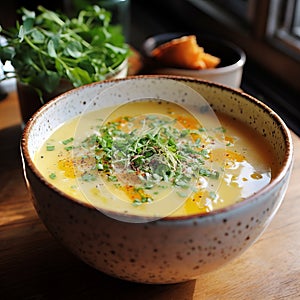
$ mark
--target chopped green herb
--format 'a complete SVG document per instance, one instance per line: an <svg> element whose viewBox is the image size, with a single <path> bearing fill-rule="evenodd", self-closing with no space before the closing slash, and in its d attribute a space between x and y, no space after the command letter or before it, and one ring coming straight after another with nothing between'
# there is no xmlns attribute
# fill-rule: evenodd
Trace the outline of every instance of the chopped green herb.
<svg viewBox="0 0 300 300"><path fill-rule="evenodd" d="M84 173L81 177L82 180L87 182L94 181L96 180L96 176L94 174L88 173Z"/></svg>
<svg viewBox="0 0 300 300"><path fill-rule="evenodd" d="M47 151L54 151L55 150L55 146L51 145L47 145L46 148Z"/></svg>
<svg viewBox="0 0 300 300"><path fill-rule="evenodd" d="M49 176L50 179L55 179L56 178L56 174L55 173L51 173Z"/></svg>
<svg viewBox="0 0 300 300"><path fill-rule="evenodd" d="M226 131L226 129L222 126L218 127L214 130L216 131L219 131L223 133L227 132Z"/></svg>
<svg viewBox="0 0 300 300"><path fill-rule="evenodd" d="M199 136L202 128L192 130L190 129L183 129L176 127L177 120L154 115L149 115L144 119L140 120L138 117L124 118L120 121L110 122L102 126L99 130L100 135L96 137L96 142L97 146L95 150L96 169L100 172L104 172L109 181L117 182L118 178L114 174L116 168L128 174L136 175L136 180L138 187L135 191L139 193L140 186L142 190L150 190L156 187L163 189L166 185L160 185L161 182L167 183L184 190L189 189L192 182L200 176L210 177L217 179L219 174L216 171L208 169L205 165L205 160L209 159L210 155L208 150L200 146L201 139ZM137 206L154 200L149 196L145 197L142 191L140 194L141 198L133 200L133 205ZM132 123L137 125L134 125L140 129L131 130ZM154 190L153 194L157 194L157 190ZM181 191L182 195L187 193Z"/></svg>
<svg viewBox="0 0 300 300"><path fill-rule="evenodd" d="M66 145L74 141L74 138L72 137L67 139L61 142L64 143L62 144Z"/></svg>
<svg viewBox="0 0 300 300"><path fill-rule="evenodd" d="M118 181L117 177L113 175L109 175L108 178L109 181L113 182L117 182Z"/></svg>
<svg viewBox="0 0 300 300"><path fill-rule="evenodd" d="M142 203L140 199L134 199L132 204L134 205L132 206L140 206Z"/></svg>
<svg viewBox="0 0 300 300"><path fill-rule="evenodd" d="M64 148L66 151L70 151L70 150L74 149L74 146L68 146Z"/></svg>

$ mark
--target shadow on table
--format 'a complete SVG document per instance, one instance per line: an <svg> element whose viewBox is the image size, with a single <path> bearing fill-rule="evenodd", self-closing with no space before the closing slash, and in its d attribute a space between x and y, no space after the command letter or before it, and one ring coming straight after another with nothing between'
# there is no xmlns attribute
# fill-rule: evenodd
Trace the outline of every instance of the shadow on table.
<svg viewBox="0 0 300 300"><path fill-rule="evenodd" d="M22 131L21 126L20 124L14 126L3 128L5 129L0 130L0 170L4 169L5 168L16 168L20 166L20 148L19 148Z"/></svg>
<svg viewBox="0 0 300 300"><path fill-rule="evenodd" d="M8 220L0 225L0 299L71 299L102 299L141 299L145 300L152 299L156 300L163 299L188 300L193 298L195 281L170 285L147 285L123 281L106 275L88 266L74 256L59 244L48 232L37 216L32 205L24 183L21 162L19 145L22 132L20 125L0 129L0 190L5 193L1 196L0 210L9 215Z"/></svg>
<svg viewBox="0 0 300 300"><path fill-rule="evenodd" d="M50 235L38 219L36 219L24 224L18 228L14 228L10 233L6 233L7 236L5 244L0 245L1 260L5 262L0 269L0 281L1 299L70 299L74 300L79 299L142 299L144 300L153 299L157 300L162 299L188 300L193 299L193 295L195 286L195 281L169 285L149 285L127 282L106 275L90 267L82 262L70 253L55 240Z"/></svg>

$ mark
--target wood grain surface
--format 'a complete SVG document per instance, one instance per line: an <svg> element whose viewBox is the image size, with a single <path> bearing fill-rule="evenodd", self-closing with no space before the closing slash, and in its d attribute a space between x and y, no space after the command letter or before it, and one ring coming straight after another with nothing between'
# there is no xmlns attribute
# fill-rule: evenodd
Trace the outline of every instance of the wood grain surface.
<svg viewBox="0 0 300 300"><path fill-rule="evenodd" d="M166 285L146 285L127 282L110 277L86 265L63 248L47 231L39 219L32 205L31 200L24 183L19 150L19 144L21 133L19 108L16 93L11 93L8 97L0 102L0 299L156 299L256 299L300 299L300 138L293 134L295 153L295 159L293 172L288 190L283 203L269 227L258 241L240 257L219 270L205 275L196 280L180 284Z"/></svg>

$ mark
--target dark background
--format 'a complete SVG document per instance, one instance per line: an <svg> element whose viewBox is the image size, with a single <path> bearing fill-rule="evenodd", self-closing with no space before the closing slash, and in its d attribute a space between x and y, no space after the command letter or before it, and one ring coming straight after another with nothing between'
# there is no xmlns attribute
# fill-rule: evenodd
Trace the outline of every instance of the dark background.
<svg viewBox="0 0 300 300"><path fill-rule="evenodd" d="M143 0L131 0L130 19L130 26L129 43L143 55L142 45L146 38L157 34L169 32L188 32L200 34L212 34L223 39L222 32L212 21L207 27L204 19L201 27L201 16L198 17L193 11L188 8L184 11L180 11L175 5L169 5L176 2L160 0L153 0L149 1ZM241 88L246 92L256 97L264 102L277 112L294 132L300 135L300 77L299 80L299 89L290 86L269 72L247 53L247 60L243 76ZM12 0L10 1L2 1L0 5L0 24L4 27L10 27L15 25L15 22L18 17L16 12L18 7L23 6L29 9L35 9L38 3L52 10L64 10L64 1L44 0L33 1L25 0ZM229 36L232 42L236 42L234 36ZM193 20L198 18L197 23ZM146 72L146 69L140 72Z"/></svg>

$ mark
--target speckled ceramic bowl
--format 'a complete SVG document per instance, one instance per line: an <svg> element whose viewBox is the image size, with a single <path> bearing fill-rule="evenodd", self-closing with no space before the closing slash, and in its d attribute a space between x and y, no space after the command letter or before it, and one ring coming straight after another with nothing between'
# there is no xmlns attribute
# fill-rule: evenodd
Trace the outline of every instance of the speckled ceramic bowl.
<svg viewBox="0 0 300 300"><path fill-rule="evenodd" d="M257 240L269 224L280 206L286 191L292 167L292 142L288 129L280 118L269 108L252 97L236 90L216 84L188 78L156 76L141 76L92 84L67 92L43 106L26 125L22 138L21 147L26 181L32 196L34 205L41 219L52 234L71 251L86 263L103 272L122 279L146 283L176 283L196 278L202 273L214 270L240 255ZM279 171L270 184L254 195L237 204L211 213L182 217L168 217L150 222L133 223L113 218L89 205L72 198L54 188L40 173L34 163L33 158L36 151L56 127L87 110L87 106L90 102L89 110L109 105L118 99L126 102L137 95L154 95L161 98L180 95L182 101L189 101L182 91L182 85L186 85L203 95L214 110L224 112L247 123L263 136L274 148L279 166ZM106 95L111 96L112 102L100 101L102 91L108 91ZM175 81L182 84L178 87L168 88L168 81ZM122 83L122 90L117 86Z"/></svg>
<svg viewBox="0 0 300 300"><path fill-rule="evenodd" d="M160 74L193 77L211 81L227 85L234 88L239 88L242 80L243 70L246 60L246 55L244 51L236 45L230 42L215 37L199 35L196 35L198 44L204 48L205 52L216 56L221 59L220 65L213 69L197 70L178 68L162 65L153 58L151 54L152 50L162 44L174 39L186 35L190 35L187 33L165 33L150 37L144 42L143 47L146 57L150 58L151 61L150 72L154 74Z"/></svg>

